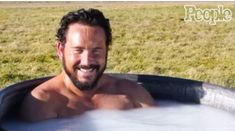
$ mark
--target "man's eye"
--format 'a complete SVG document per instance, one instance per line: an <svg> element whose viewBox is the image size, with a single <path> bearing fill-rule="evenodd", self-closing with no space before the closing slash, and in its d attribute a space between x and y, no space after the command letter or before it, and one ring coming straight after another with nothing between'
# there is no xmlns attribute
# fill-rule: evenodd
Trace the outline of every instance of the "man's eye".
<svg viewBox="0 0 235 131"><path fill-rule="evenodd" d="M77 49L73 51L76 53L82 53L84 51L81 49Z"/></svg>
<svg viewBox="0 0 235 131"><path fill-rule="evenodd" d="M99 54L101 51L101 49L94 49L91 51L95 54Z"/></svg>

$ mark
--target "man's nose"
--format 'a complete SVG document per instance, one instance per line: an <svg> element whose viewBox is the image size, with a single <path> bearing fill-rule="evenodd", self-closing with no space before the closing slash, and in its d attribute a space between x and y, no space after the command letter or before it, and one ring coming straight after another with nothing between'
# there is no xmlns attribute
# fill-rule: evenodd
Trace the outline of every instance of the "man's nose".
<svg viewBox="0 0 235 131"><path fill-rule="evenodd" d="M81 65L88 66L92 64L93 60L93 58L91 52L87 51L84 51L81 56Z"/></svg>

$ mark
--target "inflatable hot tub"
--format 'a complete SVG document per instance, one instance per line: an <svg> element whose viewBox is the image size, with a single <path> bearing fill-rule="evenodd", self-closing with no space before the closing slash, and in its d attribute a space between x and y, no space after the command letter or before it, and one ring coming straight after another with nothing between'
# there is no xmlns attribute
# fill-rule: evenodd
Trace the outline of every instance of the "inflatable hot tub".
<svg viewBox="0 0 235 131"><path fill-rule="evenodd" d="M107 73L110 75L121 78L131 80L137 82L147 89L153 97L154 99L159 100L163 100L176 101L182 103L188 103L208 105L212 107L224 110L233 114L235 114L235 90L203 82L185 79L169 77L159 76L155 75L135 74L129 74ZM52 77L46 77L42 78L29 80L9 86L5 88L0 91L0 123L1 123L10 118L17 118L17 113L20 105L24 97L28 93L38 85L51 78Z"/></svg>

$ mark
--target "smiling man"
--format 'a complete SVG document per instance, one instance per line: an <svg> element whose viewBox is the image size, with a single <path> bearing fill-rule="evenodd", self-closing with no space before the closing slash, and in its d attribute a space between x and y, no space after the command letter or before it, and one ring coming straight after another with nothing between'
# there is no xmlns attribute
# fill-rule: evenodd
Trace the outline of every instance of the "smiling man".
<svg viewBox="0 0 235 131"><path fill-rule="evenodd" d="M133 82L122 79L118 79L103 73L106 67L107 61L108 49L112 39L110 24L108 19L106 19L100 11L96 9L79 9L81 10L67 13L61 20L60 27L57 33L57 39L56 44L57 54L63 64L63 68L61 73L32 90L30 94L25 99L22 104L21 113L22 118L29 121L34 121L52 118L65 117L72 116L84 113L86 111L94 109L112 109L123 110L144 107L150 107L154 105L154 101L148 92L142 87Z"/></svg>

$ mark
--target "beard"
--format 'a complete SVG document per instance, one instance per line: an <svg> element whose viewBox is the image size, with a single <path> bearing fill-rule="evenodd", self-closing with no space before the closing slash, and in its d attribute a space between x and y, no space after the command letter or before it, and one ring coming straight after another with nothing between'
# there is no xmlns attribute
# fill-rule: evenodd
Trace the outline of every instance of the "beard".
<svg viewBox="0 0 235 131"><path fill-rule="evenodd" d="M65 58L63 58L63 67L65 72L69 78L75 86L76 87L82 91L86 91L94 89L94 88L97 84L103 74L104 71L106 67L107 59L105 60L105 64L101 69L101 66L99 65L92 64L88 66L84 66L75 64L73 67L73 72L70 72L67 66L66 67ZM96 74L93 79L88 82L84 82L80 81L78 77L77 78L77 73L75 72L81 68L93 68L96 73Z"/></svg>

